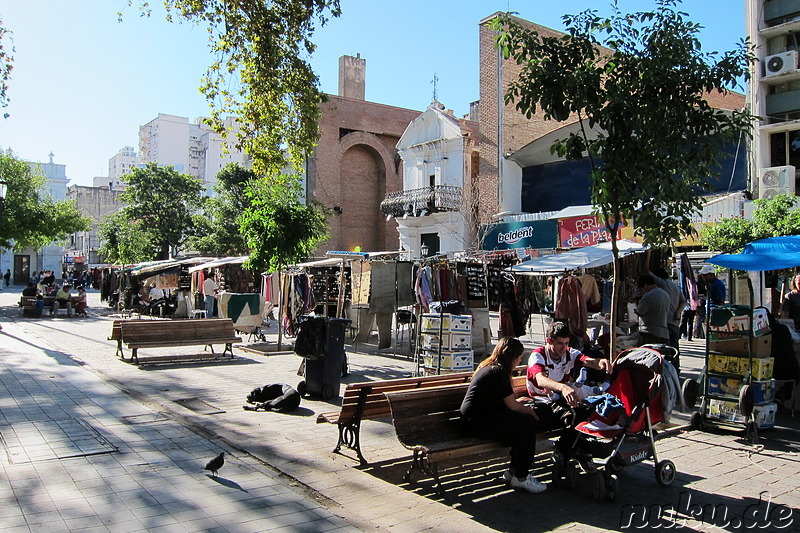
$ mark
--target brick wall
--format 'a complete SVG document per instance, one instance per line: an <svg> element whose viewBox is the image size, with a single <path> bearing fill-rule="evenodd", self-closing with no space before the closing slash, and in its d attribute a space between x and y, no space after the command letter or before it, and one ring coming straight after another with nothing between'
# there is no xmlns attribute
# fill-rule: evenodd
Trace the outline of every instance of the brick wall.
<svg viewBox="0 0 800 533"><path fill-rule="evenodd" d="M332 214L329 219L330 237L318 247L315 255L322 256L327 250L351 250L358 245L365 251L398 250L399 242L395 220L386 221L380 210L380 204L387 192L402 190L402 170L395 146L406 127L422 112L359 100L329 95L329 101L324 104L319 125L321 134L313 159L309 164L309 196L330 209L336 206L342 207L342 215Z"/></svg>

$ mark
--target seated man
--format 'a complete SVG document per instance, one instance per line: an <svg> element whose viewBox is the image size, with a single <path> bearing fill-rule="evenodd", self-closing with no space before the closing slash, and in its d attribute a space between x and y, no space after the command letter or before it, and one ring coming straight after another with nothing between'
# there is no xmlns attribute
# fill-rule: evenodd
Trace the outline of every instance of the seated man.
<svg viewBox="0 0 800 533"><path fill-rule="evenodd" d="M554 424L552 409L557 406L576 408L584 398L599 392L590 387L574 384L572 377L572 370L579 370L584 366L598 370L610 372L610 364L608 360L591 358L569 347L570 337L569 327L566 322L556 320L549 325L546 334L546 345L536 349L531 353L527 374L527 392L540 406L544 404L550 407L549 411L540 407L537 411L540 416L542 429L552 429L558 424Z"/></svg>
<svg viewBox="0 0 800 533"><path fill-rule="evenodd" d="M51 315L56 315L61 306L65 306L67 311L67 316L72 317L71 287L69 284L65 284L62 289L57 292L55 296L56 298L52 305Z"/></svg>
<svg viewBox="0 0 800 533"><path fill-rule="evenodd" d="M36 297L39 293L39 292L36 286L32 282L28 282L27 286L22 292L22 296L32 297Z"/></svg>

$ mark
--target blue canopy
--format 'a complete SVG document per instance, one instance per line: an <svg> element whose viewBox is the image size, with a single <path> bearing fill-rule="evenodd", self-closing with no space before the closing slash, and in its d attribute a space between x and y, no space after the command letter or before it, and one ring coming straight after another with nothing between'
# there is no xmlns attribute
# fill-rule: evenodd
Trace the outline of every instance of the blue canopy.
<svg viewBox="0 0 800 533"><path fill-rule="evenodd" d="M748 271L764 271L785 269L800 266L800 235L767 238L755 241L745 245L741 253L735 254L719 254L705 261L726 268Z"/></svg>

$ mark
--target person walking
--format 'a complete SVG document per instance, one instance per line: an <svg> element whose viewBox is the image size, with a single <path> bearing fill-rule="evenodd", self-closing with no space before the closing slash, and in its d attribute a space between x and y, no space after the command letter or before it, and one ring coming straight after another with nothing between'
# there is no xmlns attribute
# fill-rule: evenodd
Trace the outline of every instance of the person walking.
<svg viewBox="0 0 800 533"><path fill-rule="evenodd" d="M642 293L640 300L636 308L636 312L643 322L638 331L640 345L651 344L669 344L668 314L672 303L670 297L667 292L657 286L652 274L645 274L639 277L637 284Z"/></svg>
<svg viewBox="0 0 800 533"><path fill-rule="evenodd" d="M218 287L210 271L203 284L203 292L205 299L206 318L213 318L215 296L218 290Z"/></svg>
<svg viewBox="0 0 800 533"><path fill-rule="evenodd" d="M11 286L10 285L11 274L10 269L7 269L6 272L3 277L4 277L5 285L7 287Z"/></svg>

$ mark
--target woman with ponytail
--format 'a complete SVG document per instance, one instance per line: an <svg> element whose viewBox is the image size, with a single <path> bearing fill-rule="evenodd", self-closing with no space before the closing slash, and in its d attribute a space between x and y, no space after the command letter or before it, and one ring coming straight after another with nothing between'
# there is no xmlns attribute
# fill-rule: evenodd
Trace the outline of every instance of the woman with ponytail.
<svg viewBox="0 0 800 533"><path fill-rule="evenodd" d="M535 456L536 431L538 418L534 410L516 401L512 383L512 370L521 363L524 349L519 339L512 337L503 337L498 343L490 356L480 363L472 379L460 409L462 417L472 435L482 438L496 439L507 443L511 447L509 468L502 478L513 488L535 493L543 492L547 488L529 472Z"/></svg>

